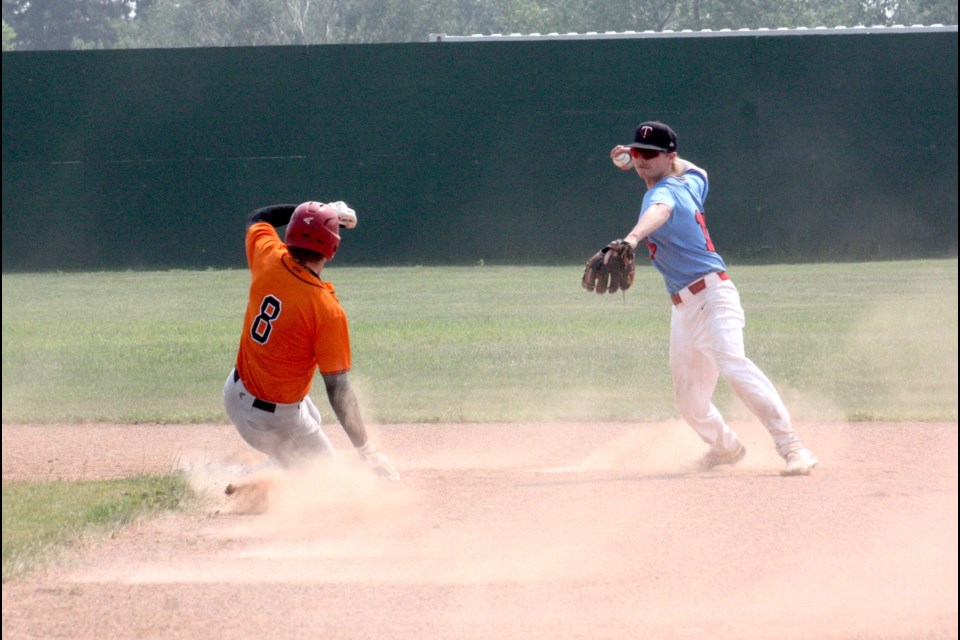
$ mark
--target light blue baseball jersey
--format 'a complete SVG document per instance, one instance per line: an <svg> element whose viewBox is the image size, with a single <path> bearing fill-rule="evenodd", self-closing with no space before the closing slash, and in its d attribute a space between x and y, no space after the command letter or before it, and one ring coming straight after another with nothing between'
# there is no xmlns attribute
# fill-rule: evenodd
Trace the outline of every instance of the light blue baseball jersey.
<svg viewBox="0 0 960 640"><path fill-rule="evenodd" d="M673 294L711 272L726 271L725 262L715 250L707 230L703 212L708 190L708 180L705 172L692 168L680 176L667 176L656 183L646 193L643 199L641 214L654 204L661 203L670 207L672 212L665 224L646 238L653 265L663 276L668 293Z"/></svg>

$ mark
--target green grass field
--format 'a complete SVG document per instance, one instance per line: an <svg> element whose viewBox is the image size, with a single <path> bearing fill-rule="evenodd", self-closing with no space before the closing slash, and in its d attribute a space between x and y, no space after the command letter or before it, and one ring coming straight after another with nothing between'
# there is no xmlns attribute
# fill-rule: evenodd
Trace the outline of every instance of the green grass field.
<svg viewBox="0 0 960 640"><path fill-rule="evenodd" d="M334 262L323 275L335 284L351 323L354 363L351 375L369 422L446 422L592 420L660 420L674 416L667 353L670 307L660 276L649 266L640 267L634 287L625 296L588 294L579 287L580 267L468 267L338 268ZM3 423L100 422L224 422L220 390L234 360L248 281L246 270L3 275ZM747 313L747 354L772 378L797 420L957 420L957 259L914 261L729 267ZM721 410L740 412L739 404L722 382L716 397ZM320 383L312 393L326 420L333 420Z"/></svg>
<svg viewBox="0 0 960 640"><path fill-rule="evenodd" d="M138 518L162 510L184 508L196 498L183 477L140 477L118 480L90 482L2 482L2 575L4 581L22 574L86 540L94 541L119 529Z"/></svg>

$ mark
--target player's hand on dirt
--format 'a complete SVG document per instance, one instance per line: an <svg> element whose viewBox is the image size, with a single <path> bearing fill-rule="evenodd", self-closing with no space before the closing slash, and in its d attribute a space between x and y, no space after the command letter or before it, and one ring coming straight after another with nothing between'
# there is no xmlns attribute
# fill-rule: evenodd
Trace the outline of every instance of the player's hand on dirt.
<svg viewBox="0 0 960 640"><path fill-rule="evenodd" d="M400 480L400 475L389 462L386 456L377 450L372 443L368 441L364 446L359 448L358 452L362 460L380 477L390 481L395 482Z"/></svg>

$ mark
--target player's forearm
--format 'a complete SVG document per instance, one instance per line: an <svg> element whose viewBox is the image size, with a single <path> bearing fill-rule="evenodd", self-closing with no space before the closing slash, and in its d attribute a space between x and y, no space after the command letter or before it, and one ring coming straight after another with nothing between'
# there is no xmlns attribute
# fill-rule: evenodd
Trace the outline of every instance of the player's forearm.
<svg viewBox="0 0 960 640"><path fill-rule="evenodd" d="M645 238L656 231L665 224L669 218L671 213L671 209L663 204L658 203L650 206L643 214L638 222L631 231L624 239L635 247Z"/></svg>
<svg viewBox="0 0 960 640"><path fill-rule="evenodd" d="M286 225L289 221L297 205L273 205L257 209L250 213L247 218L247 228L259 222L266 222L275 227L280 227Z"/></svg>
<svg viewBox="0 0 960 640"><path fill-rule="evenodd" d="M367 441L367 433L360 412L359 404L345 373L343 374L327 375L323 376L329 401L342 427L353 445L358 448L362 447Z"/></svg>

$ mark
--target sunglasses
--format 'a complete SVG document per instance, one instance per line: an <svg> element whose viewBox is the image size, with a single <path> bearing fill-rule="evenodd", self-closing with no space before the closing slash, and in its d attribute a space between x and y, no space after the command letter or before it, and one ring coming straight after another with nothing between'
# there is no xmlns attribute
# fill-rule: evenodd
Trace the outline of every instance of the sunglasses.
<svg viewBox="0 0 960 640"><path fill-rule="evenodd" d="M630 154L633 158L637 158L641 157L647 160L653 159L660 155L662 152L658 150L646 149L630 148Z"/></svg>

